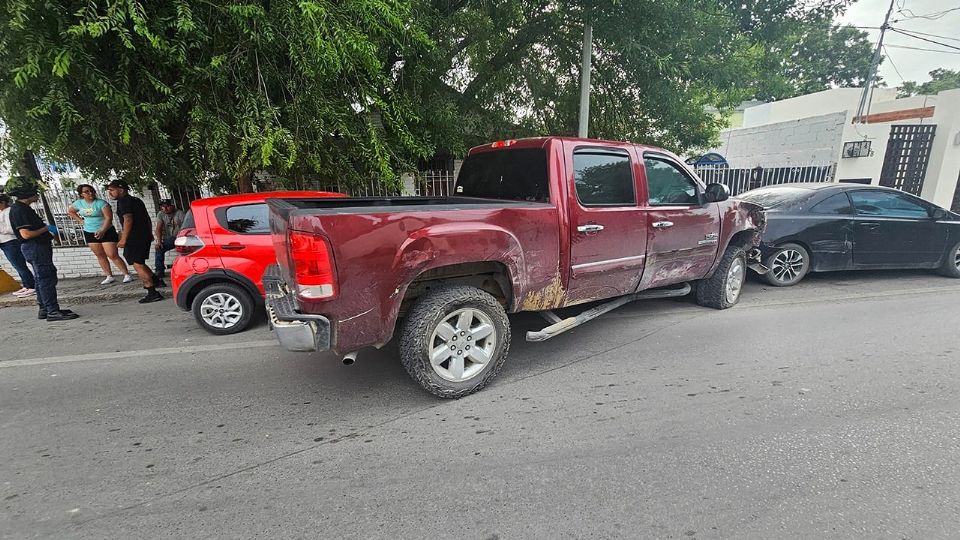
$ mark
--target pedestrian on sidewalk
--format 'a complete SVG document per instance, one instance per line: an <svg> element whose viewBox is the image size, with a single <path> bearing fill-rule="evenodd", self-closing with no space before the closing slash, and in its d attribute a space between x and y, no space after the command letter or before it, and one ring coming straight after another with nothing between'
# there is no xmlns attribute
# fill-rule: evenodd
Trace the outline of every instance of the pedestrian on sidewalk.
<svg viewBox="0 0 960 540"><path fill-rule="evenodd" d="M147 290L147 294L137 302L144 304L165 299L155 288L163 283L153 273L146 263L153 240L151 219L142 200L129 194L129 185L121 180L113 180L108 185L108 193L117 203L117 212L120 216L122 229L118 244L123 250L123 255L127 263L133 266L143 286Z"/></svg>
<svg viewBox="0 0 960 540"><path fill-rule="evenodd" d="M122 283L128 283L132 281L128 268L118 252L117 244L119 240L119 236L113 224L113 211L109 203L99 198L93 186L88 184L82 184L77 187L77 192L80 198L72 203L68 210L70 217L82 225L84 238L89 248L96 257L105 277L101 285L111 284L115 281L110 264L111 260L123 276Z"/></svg>
<svg viewBox="0 0 960 540"><path fill-rule="evenodd" d="M36 187L22 184L10 192L16 198L16 202L10 209L10 221L18 240L21 242L21 252L26 260L33 268L36 280L36 295L39 307L38 318L51 322L77 319L78 315L70 310L61 308L58 301L56 286L58 281L57 270L53 262L52 234L56 234L56 226L46 225L40 217L30 206L38 200L38 192Z"/></svg>
<svg viewBox="0 0 960 540"><path fill-rule="evenodd" d="M10 210L12 202L10 196L0 193L0 248L9 262L20 277L21 289L12 293L16 297L26 297L34 295L36 286L35 278L29 269L21 251L21 242L17 237L10 221Z"/></svg>
<svg viewBox="0 0 960 540"><path fill-rule="evenodd" d="M157 222L155 234L156 241L155 250L155 275L162 280L164 276L166 267L165 262L165 256L166 252L174 249L174 242L182 226L184 219L184 215L183 211L177 208L171 199L160 199L160 211L157 216Z"/></svg>

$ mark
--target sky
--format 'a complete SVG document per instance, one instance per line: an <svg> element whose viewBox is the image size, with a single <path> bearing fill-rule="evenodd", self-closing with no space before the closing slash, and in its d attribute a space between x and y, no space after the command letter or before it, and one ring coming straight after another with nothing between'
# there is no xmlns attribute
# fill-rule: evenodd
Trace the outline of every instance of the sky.
<svg viewBox="0 0 960 540"><path fill-rule="evenodd" d="M929 71L938 68L960 70L960 51L892 32L888 30L884 39L886 61L881 64L880 74L890 87L900 86L903 80L922 82L929 80ZM938 13L949 9L960 8L960 0L896 0L890 26L907 31L921 32L946 37L921 36L960 48L960 9L950 12L935 20L920 17L910 18L911 14L919 16ZM841 23L878 28L882 24L891 0L859 0L851 6L840 20ZM879 35L879 29L865 29L870 34L870 38L875 44ZM899 47L948 50L953 53L934 52L909 49Z"/></svg>

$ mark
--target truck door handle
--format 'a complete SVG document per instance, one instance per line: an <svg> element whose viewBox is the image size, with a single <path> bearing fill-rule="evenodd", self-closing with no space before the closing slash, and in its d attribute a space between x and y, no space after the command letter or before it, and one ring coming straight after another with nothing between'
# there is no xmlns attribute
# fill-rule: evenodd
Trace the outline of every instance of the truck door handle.
<svg viewBox="0 0 960 540"><path fill-rule="evenodd" d="M599 232L603 230L604 226L597 224L588 224L586 225L581 225L577 227L577 231L582 233Z"/></svg>
<svg viewBox="0 0 960 540"><path fill-rule="evenodd" d="M247 246L237 243L229 243L231 244L224 245L223 244L222 249L228 250L232 250L236 251L244 249Z"/></svg>
<svg viewBox="0 0 960 540"><path fill-rule="evenodd" d="M670 221L657 221L659 222L654 222L652 225L654 228L663 229L671 227L675 224L674 223Z"/></svg>

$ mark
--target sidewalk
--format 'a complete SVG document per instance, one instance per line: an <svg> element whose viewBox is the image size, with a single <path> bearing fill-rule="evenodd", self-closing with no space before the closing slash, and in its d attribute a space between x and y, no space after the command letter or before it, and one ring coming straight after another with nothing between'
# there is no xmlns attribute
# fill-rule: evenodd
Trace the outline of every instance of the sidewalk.
<svg viewBox="0 0 960 540"><path fill-rule="evenodd" d="M145 291L136 276L133 282L126 284L121 284L119 276L116 282L108 285L100 285L103 276L86 278L70 279L60 279L57 287L59 303L66 308L82 304L95 303L103 303L137 299L144 297ZM36 305L36 296L23 299L17 298L8 293L0 296L0 308L7 307L31 306ZM172 296L171 288L160 288L159 290L167 299ZM164 279L169 286L169 275Z"/></svg>

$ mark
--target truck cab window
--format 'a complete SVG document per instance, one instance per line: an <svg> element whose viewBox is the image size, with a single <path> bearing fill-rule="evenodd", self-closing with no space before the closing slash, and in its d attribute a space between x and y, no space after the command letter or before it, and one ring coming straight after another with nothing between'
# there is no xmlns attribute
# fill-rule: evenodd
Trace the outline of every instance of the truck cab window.
<svg viewBox="0 0 960 540"><path fill-rule="evenodd" d="M652 157L645 157L644 162L646 173L649 196L649 205L654 206L688 206L699 205L700 201L696 184L693 180L667 161Z"/></svg>
<svg viewBox="0 0 960 540"><path fill-rule="evenodd" d="M573 162L577 197L583 206L635 206L636 202L634 179L629 156L626 152L613 149L585 149L574 151Z"/></svg>
<svg viewBox="0 0 960 540"><path fill-rule="evenodd" d="M474 154L467 157L460 170L456 183L455 192L458 196L535 202L549 202L549 190L546 153L544 149L505 149Z"/></svg>

